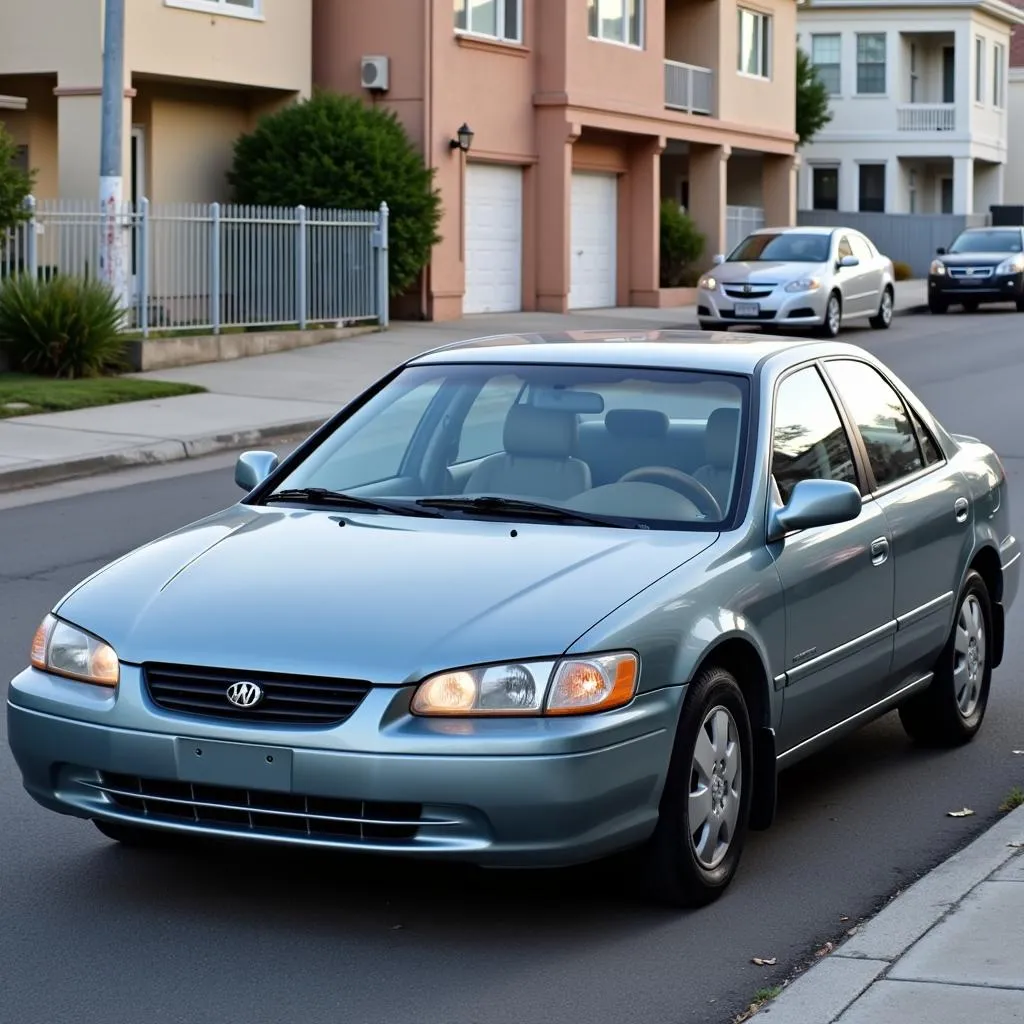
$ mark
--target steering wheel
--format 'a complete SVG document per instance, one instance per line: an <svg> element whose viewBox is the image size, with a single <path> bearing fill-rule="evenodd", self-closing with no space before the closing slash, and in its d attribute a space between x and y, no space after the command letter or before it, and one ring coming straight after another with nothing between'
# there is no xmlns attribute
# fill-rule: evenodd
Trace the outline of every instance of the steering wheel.
<svg viewBox="0 0 1024 1024"><path fill-rule="evenodd" d="M649 466L637 468L620 477L620 483L644 481L664 486L680 494L692 502L700 512L709 518L719 520L723 518L722 511L715 497L702 483L692 476L674 468L662 466Z"/></svg>

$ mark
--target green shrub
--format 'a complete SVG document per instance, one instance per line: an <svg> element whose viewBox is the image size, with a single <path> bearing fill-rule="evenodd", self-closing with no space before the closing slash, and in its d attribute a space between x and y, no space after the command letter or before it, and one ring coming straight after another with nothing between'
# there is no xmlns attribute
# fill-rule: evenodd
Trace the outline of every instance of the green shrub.
<svg viewBox="0 0 1024 1024"><path fill-rule="evenodd" d="M428 168L392 111L366 105L358 98L318 92L312 99L286 107L261 119L252 133L240 137L235 144L233 165L228 177L236 202L244 204L373 211L386 201L390 215L389 285L392 296L402 293L411 285L430 260L432 247L441 240L437 230L441 219L440 193L433 185L434 171Z"/></svg>
<svg viewBox="0 0 1024 1024"><path fill-rule="evenodd" d="M660 224L660 287L676 287L691 286L695 283L698 273L694 265L701 257L705 244L705 237L698 232L691 218L673 200L664 200L661 205Z"/></svg>
<svg viewBox="0 0 1024 1024"><path fill-rule="evenodd" d="M26 275L6 278L0 285L0 346L7 352L13 370L61 378L89 377L124 368L124 341L119 332L124 315L114 292L105 282L58 275L47 280L38 280Z"/></svg>
<svg viewBox="0 0 1024 1024"><path fill-rule="evenodd" d="M894 275L896 281L903 281L913 279L913 271L909 264L901 261L893 261Z"/></svg>
<svg viewBox="0 0 1024 1024"><path fill-rule="evenodd" d="M12 138L0 121L0 249L3 249L3 237L8 230L28 217L25 202L33 187L34 179L34 172L25 173L16 165L17 147Z"/></svg>

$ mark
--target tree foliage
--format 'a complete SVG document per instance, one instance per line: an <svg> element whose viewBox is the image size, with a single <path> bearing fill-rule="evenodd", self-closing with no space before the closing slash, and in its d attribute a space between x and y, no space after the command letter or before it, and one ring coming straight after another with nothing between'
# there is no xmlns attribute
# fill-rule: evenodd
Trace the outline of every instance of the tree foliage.
<svg viewBox="0 0 1024 1024"><path fill-rule="evenodd" d="M26 218L25 200L31 193L34 183L34 173L26 173L16 166L17 146L0 121L0 246L5 232Z"/></svg>
<svg viewBox="0 0 1024 1024"><path fill-rule="evenodd" d="M375 211L385 201L390 210L390 289L392 296L406 290L429 261L432 248L441 239L437 231L441 215L441 197L433 182L433 171L428 168L392 112L364 104L359 98L319 92L313 98L284 108L261 119L254 131L236 140L233 165L228 177L236 202L246 204Z"/></svg>
<svg viewBox="0 0 1024 1024"><path fill-rule="evenodd" d="M705 245L705 238L697 229L692 219L682 210L677 202L667 199L662 201L660 219L660 282L662 287L679 287L693 284L693 280L697 275L693 265L701 258Z"/></svg>
<svg viewBox="0 0 1024 1024"><path fill-rule="evenodd" d="M798 46L797 52L796 85L796 129L800 146L805 145L827 124L832 120L828 90L818 75L817 71L805 51Z"/></svg>

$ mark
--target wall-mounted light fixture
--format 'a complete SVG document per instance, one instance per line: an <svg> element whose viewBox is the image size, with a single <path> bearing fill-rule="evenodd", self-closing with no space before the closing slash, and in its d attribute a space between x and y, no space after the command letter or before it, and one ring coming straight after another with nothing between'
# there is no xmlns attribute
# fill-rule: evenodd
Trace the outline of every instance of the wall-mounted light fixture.
<svg viewBox="0 0 1024 1024"><path fill-rule="evenodd" d="M470 150L474 136L472 129L465 122L458 130L456 138L451 139L449 145L452 150L458 149L465 153Z"/></svg>

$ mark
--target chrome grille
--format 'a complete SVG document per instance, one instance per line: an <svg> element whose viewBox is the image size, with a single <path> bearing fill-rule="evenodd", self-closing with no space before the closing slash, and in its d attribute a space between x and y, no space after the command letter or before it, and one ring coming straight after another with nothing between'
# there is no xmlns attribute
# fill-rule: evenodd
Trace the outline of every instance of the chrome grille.
<svg viewBox="0 0 1024 1024"><path fill-rule="evenodd" d="M363 681L201 668L176 665L148 664L143 666L146 689L153 702L163 709L184 714L249 722L276 723L287 725L336 725L349 718L371 689L371 684ZM227 699L227 688L240 681L254 682L263 690L263 699L253 707L238 707Z"/></svg>
<svg viewBox="0 0 1024 1024"><path fill-rule="evenodd" d="M951 277L958 278L984 279L989 278L994 274L994 267L949 267L948 271Z"/></svg>
<svg viewBox="0 0 1024 1024"><path fill-rule="evenodd" d="M771 295L777 286L773 284L759 283L751 286L741 285L723 285L723 291L729 297L742 300L747 299L753 300L767 297Z"/></svg>
<svg viewBox="0 0 1024 1024"><path fill-rule="evenodd" d="M287 835L369 842L413 841L421 824L422 805L414 803L375 802L240 789L109 773L102 773L99 783L88 783L102 792L120 810L138 819L196 825L256 835Z"/></svg>

